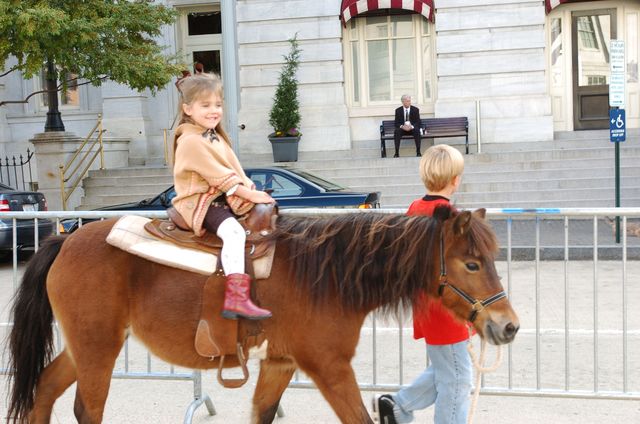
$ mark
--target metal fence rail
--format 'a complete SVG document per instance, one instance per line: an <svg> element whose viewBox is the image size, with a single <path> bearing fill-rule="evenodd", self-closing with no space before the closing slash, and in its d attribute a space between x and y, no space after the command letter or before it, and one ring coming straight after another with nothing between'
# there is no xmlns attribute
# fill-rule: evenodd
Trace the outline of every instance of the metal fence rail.
<svg viewBox="0 0 640 424"><path fill-rule="evenodd" d="M590 209L488 209L487 213L497 233L502 249L496 264L513 305L521 320L521 329L514 343L507 347L506 360L496 372L482 378L482 393L502 395L629 399L640 399L640 310L628 307L640 301L640 223L640 208L594 208ZM412 340L410 313L390 321L373 315L366 320L354 365L361 390L385 391L396 390L416 377L427 365L424 342ZM201 389L200 372L178 371L166 364L156 365L146 350L126 344L113 377L120 378L190 380L194 385L194 399L187 411L184 422L190 422L195 409L205 402L210 414L216 413L211 400ZM13 287L18 285L18 256L15 247L16 219L51 219L57 224L66 219L98 219L122 216L123 212L27 212L3 213L3 220L14 232L13 267ZM347 213L355 210L301 209L282 211L288 215L330 215ZM296 388L312 387L313 383L301 374L297 374L289 386ZM356 213L405 213L399 209L379 209L371 211L357 209ZM620 243L615 243L613 219L620 216ZM165 211L134 213L149 217L166 217ZM143 360L132 360L132 350L142 354Z"/></svg>

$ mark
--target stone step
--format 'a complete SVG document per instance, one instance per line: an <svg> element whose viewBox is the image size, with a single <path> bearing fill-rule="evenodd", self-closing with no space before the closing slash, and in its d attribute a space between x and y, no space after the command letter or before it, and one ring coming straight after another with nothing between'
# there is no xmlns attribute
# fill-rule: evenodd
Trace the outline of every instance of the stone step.
<svg viewBox="0 0 640 424"><path fill-rule="evenodd" d="M587 198L579 198L575 197L562 199L561 201L554 199L545 199L535 200L527 199L511 200L507 202L503 200L499 201L488 198L471 202L464 199L458 199L458 196L454 197L453 202L458 208L472 209L481 208L569 208L615 207L615 200L612 194L604 198L599 199ZM413 200L421 197L421 195L415 196L382 195L382 208L392 208L407 209ZM621 202L621 207L640 207L640 196L633 197L627 196L623 196Z"/></svg>
<svg viewBox="0 0 640 424"><path fill-rule="evenodd" d="M613 206L614 188L614 145L608 141L608 131L583 131L558 134L553 141L525 143L495 143L482 146L482 153L465 155L465 171L462 184L454 200L461 207L576 207ZM355 141L351 150L324 152L299 152L299 162L273 164L271 153L239 158L245 167L270 166L289 166L310 171L348 188L359 191L380 191L382 195L382 206L406 208L411 201L424 195L425 189L419 177L419 158L414 156L414 147L411 140L403 140L399 158L380 158L380 141L375 140ZM82 207L87 209L143 199L157 194L172 183L171 167L153 166L91 171L84 184L85 194ZM621 154L622 202L624 206L640 206L640 184L634 183L640 176L640 148L633 140L640 137L640 130L630 130L627 135L629 142L619 144ZM437 140L437 142L449 142L464 153L463 139ZM393 142L387 142L387 154L393 155ZM423 140L423 150L427 148L428 142Z"/></svg>
<svg viewBox="0 0 640 424"><path fill-rule="evenodd" d="M167 183L149 184L142 184L137 182L133 183L130 181L126 187L126 189L121 185L105 185L95 185L85 188L85 198L87 198L86 192L90 187L90 196L121 196L125 194L128 196L135 196L134 200L139 199L143 199L158 194L168 188L174 183L171 179Z"/></svg>
<svg viewBox="0 0 640 424"><path fill-rule="evenodd" d="M598 186L613 186L615 177L613 168L593 168L585 169L533 170L503 172L464 172L460 191L484 191L490 185L492 189L500 190L511 186L521 188L525 188L533 186L540 190L547 188L562 188ZM400 174L379 175L375 172L369 172L368 174L354 173L350 175L331 174L325 171L322 175L334 182L351 188L360 187L367 187L371 188L388 186L393 188L399 184L409 184L418 185L422 190L423 184L418 174L408 172ZM621 167L621 181L626 184L640 177L640 167L634 166Z"/></svg>
<svg viewBox="0 0 640 424"><path fill-rule="evenodd" d="M117 168L113 169L95 170L89 171L88 178L96 178L117 176L122 177L126 177L167 176L171 176L172 174L171 168L166 166L148 167L136 166L138 167Z"/></svg>
<svg viewBox="0 0 640 424"><path fill-rule="evenodd" d="M143 186L154 185L164 186L167 187L173 184L173 177L170 173L166 175L141 175L134 178L130 176L122 176L116 173L115 175L109 176L97 177L93 176L86 179L83 184L85 191L87 188L100 187L126 187L132 183Z"/></svg>

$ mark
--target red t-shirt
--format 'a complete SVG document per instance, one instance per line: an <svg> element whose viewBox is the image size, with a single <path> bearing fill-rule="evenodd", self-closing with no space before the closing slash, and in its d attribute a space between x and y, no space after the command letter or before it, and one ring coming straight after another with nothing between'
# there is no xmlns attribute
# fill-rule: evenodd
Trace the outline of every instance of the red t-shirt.
<svg viewBox="0 0 640 424"><path fill-rule="evenodd" d="M434 345L440 345L457 343L469 339L469 334L467 324L455 318L442 304L439 298L427 301L426 296L422 295L420 299L414 303L413 312L414 339L425 338L426 343ZM449 199L439 196L426 195L421 199L415 200L410 206L406 215L421 215L432 216L436 206L441 205L450 205Z"/></svg>

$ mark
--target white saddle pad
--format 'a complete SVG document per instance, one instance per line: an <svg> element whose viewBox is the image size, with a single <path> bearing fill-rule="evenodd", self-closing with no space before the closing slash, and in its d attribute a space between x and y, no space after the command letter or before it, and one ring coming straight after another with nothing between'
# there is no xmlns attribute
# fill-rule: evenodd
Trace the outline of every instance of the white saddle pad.
<svg viewBox="0 0 640 424"><path fill-rule="evenodd" d="M216 255L205 252L176 245L156 238L145 230L144 225L151 220L140 216L130 215L119 218L106 239L107 243L130 253L160 264L206 275L212 275L215 271L215 267L218 262ZM253 260L253 265L256 279L263 279L269 277L275 249L275 245L266 256Z"/></svg>

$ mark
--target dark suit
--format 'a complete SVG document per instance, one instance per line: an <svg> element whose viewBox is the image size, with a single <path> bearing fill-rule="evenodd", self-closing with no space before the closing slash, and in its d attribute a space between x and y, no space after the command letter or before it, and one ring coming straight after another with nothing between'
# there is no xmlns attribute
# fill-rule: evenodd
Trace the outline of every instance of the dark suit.
<svg viewBox="0 0 640 424"><path fill-rule="evenodd" d="M409 121L414 128L410 131L406 131L399 127L405 123L405 109L403 105L395 110L395 127L394 136L395 154L399 155L400 142L403 135L413 135L415 142L417 156L420 155L421 140L420 135L420 128L421 122L418 108L414 106L410 106L409 115Z"/></svg>

